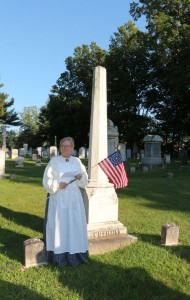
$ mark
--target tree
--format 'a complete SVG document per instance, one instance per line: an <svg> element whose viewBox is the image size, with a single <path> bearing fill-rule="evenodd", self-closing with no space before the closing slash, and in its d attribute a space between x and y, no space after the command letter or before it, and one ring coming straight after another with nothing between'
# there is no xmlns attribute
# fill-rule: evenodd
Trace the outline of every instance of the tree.
<svg viewBox="0 0 190 300"><path fill-rule="evenodd" d="M111 38L111 42L109 48L109 52L106 57L106 65L108 73L108 115L119 129L120 137L120 141L127 142L129 146L132 146L135 141L140 143L148 130L150 130L149 124L151 119L148 115L148 109L145 109L144 105L148 83L149 71L149 57L145 45L145 34L139 31L135 26L135 24L130 21L122 26L121 25Z"/></svg>
<svg viewBox="0 0 190 300"><path fill-rule="evenodd" d="M168 142L177 143L184 142L190 134L190 126L189 122L190 110L190 104L189 100L190 96L190 45L190 4L189 0L160 0L156 1L140 0L138 4L134 2L131 5L131 14L136 20L143 15L146 15L149 44L148 50L150 54L151 78L149 86L149 94L154 96L154 101L148 100L146 104L152 112L157 120L157 127L158 131L162 132L164 139Z"/></svg>
<svg viewBox="0 0 190 300"><path fill-rule="evenodd" d="M21 147L24 144L22 143L26 143L30 145L30 147L36 148L39 145L41 145L41 139L39 135L39 128L40 126L39 121L39 117L40 109L35 106L31 106L27 107L24 107L22 112L20 114L21 119L22 123L22 126L20 127L19 134L17 141L17 145Z"/></svg>
<svg viewBox="0 0 190 300"><path fill-rule="evenodd" d="M21 125L18 115L15 111L14 109L9 110L9 109L14 103L14 99L12 98L8 102L7 97L8 99L9 95L4 93L0 93L0 125L2 126L3 134L3 146L2 148L5 152L6 146L6 126L9 125L13 126L17 126ZM3 84L0 84L0 88L3 87Z"/></svg>
<svg viewBox="0 0 190 300"><path fill-rule="evenodd" d="M6 126L8 125L17 126L21 124L21 122L20 122L17 114L14 110L14 109L9 110L9 109L14 103L14 99L12 98L9 102L7 99L9 95L4 93L0 93L0 123L2 130L2 141L1 160L0 179L6 178L5 177L5 161L6 141ZM3 87L3 84L0 84L0 88Z"/></svg>

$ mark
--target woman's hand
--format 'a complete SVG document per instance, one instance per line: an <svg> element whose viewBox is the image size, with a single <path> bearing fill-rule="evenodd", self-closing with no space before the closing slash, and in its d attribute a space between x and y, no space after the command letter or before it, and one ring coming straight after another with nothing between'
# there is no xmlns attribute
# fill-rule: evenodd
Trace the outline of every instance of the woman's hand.
<svg viewBox="0 0 190 300"><path fill-rule="evenodd" d="M59 184L59 188L62 189L66 188L68 184L69 183L61 182Z"/></svg>

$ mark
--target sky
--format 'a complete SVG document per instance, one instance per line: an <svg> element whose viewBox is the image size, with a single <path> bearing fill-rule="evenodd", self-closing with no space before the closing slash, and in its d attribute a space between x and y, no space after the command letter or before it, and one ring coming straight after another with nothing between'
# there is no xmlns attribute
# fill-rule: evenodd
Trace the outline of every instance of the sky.
<svg viewBox="0 0 190 300"><path fill-rule="evenodd" d="M108 50L110 42L110 37L117 31L118 27L123 25L130 20L134 21L129 13L131 0L24 0L0 0L0 26L1 30L0 39L1 43L0 50L0 83L4 84L0 91L9 94L8 100L14 97L14 105L12 106L18 114L23 111L24 107L37 106L35 107L40 108L46 104L52 87L56 82L62 73L66 70L65 63L65 59L69 56L73 56L75 47L82 46L83 43L89 45L93 41L103 49ZM139 29L144 30L145 22L143 19L135 22Z"/></svg>

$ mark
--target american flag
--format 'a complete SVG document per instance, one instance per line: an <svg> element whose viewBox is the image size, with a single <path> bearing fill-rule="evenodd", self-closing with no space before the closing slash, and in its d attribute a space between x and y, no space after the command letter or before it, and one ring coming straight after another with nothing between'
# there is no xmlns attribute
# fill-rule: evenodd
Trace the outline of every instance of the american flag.
<svg viewBox="0 0 190 300"><path fill-rule="evenodd" d="M115 189L120 188L122 188L128 185L128 179L123 162L120 151L118 150L100 162L98 164L107 176L111 183L113 183Z"/></svg>

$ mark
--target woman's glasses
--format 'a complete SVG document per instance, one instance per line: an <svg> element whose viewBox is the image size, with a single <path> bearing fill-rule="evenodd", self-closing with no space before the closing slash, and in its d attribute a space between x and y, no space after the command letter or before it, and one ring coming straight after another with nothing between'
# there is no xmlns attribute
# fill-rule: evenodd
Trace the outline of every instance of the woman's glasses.
<svg viewBox="0 0 190 300"><path fill-rule="evenodd" d="M64 148L68 148L66 149L71 148L71 145L62 145L59 147Z"/></svg>

